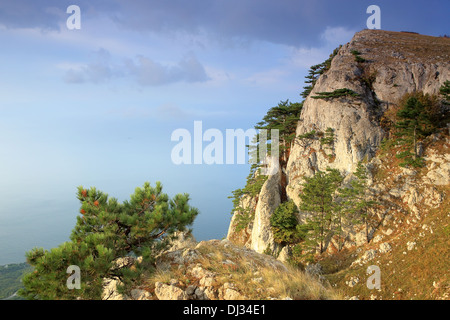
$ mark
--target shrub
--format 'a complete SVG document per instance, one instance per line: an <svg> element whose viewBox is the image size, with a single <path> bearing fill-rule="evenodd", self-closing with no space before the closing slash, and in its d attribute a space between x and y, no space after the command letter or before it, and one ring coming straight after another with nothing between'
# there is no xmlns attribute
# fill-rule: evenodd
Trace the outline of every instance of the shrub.
<svg viewBox="0 0 450 320"><path fill-rule="evenodd" d="M343 88L341 89L337 89L332 92L318 92L316 96L311 96L311 98L316 99L325 99L325 100L337 98L341 97L345 97L349 96L354 97L358 97L361 95L348 88Z"/></svg>
<svg viewBox="0 0 450 320"><path fill-rule="evenodd" d="M274 236L274 240L278 243L284 245L297 243L301 238L301 237L297 229L298 221L297 219L298 209L294 202L290 200L279 205L270 218L270 222Z"/></svg>

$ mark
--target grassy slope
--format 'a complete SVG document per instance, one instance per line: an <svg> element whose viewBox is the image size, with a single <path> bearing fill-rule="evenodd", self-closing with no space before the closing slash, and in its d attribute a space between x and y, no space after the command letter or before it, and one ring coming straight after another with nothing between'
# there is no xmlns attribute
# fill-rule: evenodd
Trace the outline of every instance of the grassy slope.
<svg viewBox="0 0 450 320"><path fill-rule="evenodd" d="M205 242L196 250L200 253L200 257L196 262L205 269L215 274L213 288L218 289L226 283L233 283L237 289L246 299L257 300L265 300L269 296L276 298L288 297L301 300L329 300L342 299L338 292L331 288L322 286L316 279L309 276L297 269L289 267L286 271L274 269L265 259L273 258L268 256L256 254L250 258L243 250L236 246L227 246L218 245L213 242ZM190 285L199 285L198 280L189 273L191 266L177 264L168 270L158 270L147 279L145 289L153 294L155 282L170 283L172 279L176 279L180 288L184 289Z"/></svg>
<svg viewBox="0 0 450 320"><path fill-rule="evenodd" d="M433 299L450 299L450 279L449 275L450 263L450 200L448 196L450 192L450 186L435 187L444 195L444 201L436 208L431 208L419 203L419 207L422 217L418 222L408 212L407 206L400 201L395 205L403 207L404 211L398 211L394 213L394 218L384 229L392 228L395 232L389 237L385 236L380 243L370 243L358 249L348 250L323 258L321 262L327 274L326 276L332 285L340 290L344 296L351 297L356 296L360 299L418 299L424 300ZM402 182L395 180L398 168L398 161L395 157L395 149L383 150L379 156L386 167L376 173L376 179L390 189ZM350 267L351 263L364 252L370 249L379 249L379 244L388 242L393 249L386 253L378 253L376 257L362 266ZM381 289L367 289L366 282L369 276L366 271L369 265L377 265L381 272ZM449 146L443 139L431 146L441 154L448 153ZM353 277L357 277L359 281L355 286L351 287L346 283ZM427 172L427 168L422 168L418 174L418 182ZM408 242L416 242L413 250L407 250ZM378 231L375 235L384 233Z"/></svg>

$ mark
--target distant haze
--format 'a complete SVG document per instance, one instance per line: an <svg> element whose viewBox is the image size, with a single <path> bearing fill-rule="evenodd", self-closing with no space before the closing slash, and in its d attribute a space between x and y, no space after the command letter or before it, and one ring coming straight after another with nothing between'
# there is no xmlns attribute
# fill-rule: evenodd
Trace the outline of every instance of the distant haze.
<svg viewBox="0 0 450 320"><path fill-rule="evenodd" d="M194 226L194 234L199 240L226 237L232 204L228 197L234 189L243 187L250 165L174 165L171 160L171 150L177 144L169 139L173 131L180 128L193 130L194 120L202 121L204 129L215 128L224 133L226 129L249 129L262 119L268 109L287 99L299 103L309 66L323 62L336 47L351 40L354 33L366 27L368 1L355 0L339 2L328 0L237 1L223 0L199 1L123 1L75 1L81 10L81 30L68 30L66 8L74 1L49 0L35 1L16 0L0 2L0 160L0 264L25 261L24 252L35 247L53 248L68 240L80 207L75 196L76 186L95 187L122 201L146 181L161 181L167 194L190 193L193 205L201 210ZM381 29L398 31L405 30L438 36L448 31L449 0L420 2L379 0L376 4L381 8Z"/></svg>

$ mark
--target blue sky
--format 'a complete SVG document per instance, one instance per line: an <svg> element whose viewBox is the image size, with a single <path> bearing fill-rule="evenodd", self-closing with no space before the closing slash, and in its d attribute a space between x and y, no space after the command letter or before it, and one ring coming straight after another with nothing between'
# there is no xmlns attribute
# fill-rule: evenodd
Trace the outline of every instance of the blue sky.
<svg viewBox="0 0 450 320"><path fill-rule="evenodd" d="M0 0L0 264L24 260L23 253L35 246L51 248L68 239L79 208L75 195L77 185L94 186L121 200L127 199L134 189L146 182L161 181L168 195L187 192L201 212L194 226L194 235L200 239L220 238L226 236L232 204L228 197L233 190L244 185L249 165L173 165L170 156L175 143L170 140L171 133L178 128L193 130L194 120L202 120L204 129L250 129L261 119L268 109L287 99L297 103L308 67L325 60L334 48L351 40L354 33L366 28L367 6L375 4L381 7L381 29L396 31L411 31L438 36L450 32L448 17L450 6L449 1L354 1L248 0L96 1L76 0L12 1ZM81 8L81 30L68 30L66 8L73 3Z"/></svg>

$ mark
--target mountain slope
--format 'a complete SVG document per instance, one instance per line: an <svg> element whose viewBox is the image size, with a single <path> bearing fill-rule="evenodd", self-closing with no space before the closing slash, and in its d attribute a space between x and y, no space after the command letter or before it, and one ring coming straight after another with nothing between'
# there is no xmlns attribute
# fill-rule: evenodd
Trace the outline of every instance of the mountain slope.
<svg viewBox="0 0 450 320"><path fill-rule="evenodd" d="M345 184L350 181L359 162L363 163L368 172L368 196L378 202L371 213L377 222L368 230L370 243L367 243L363 226L353 223L346 229L345 249L339 253L335 237L328 238L326 244L328 256L316 256L316 262L322 263L331 283L341 288L350 296L389 298L445 298L449 288L448 269L443 261L448 261L448 222L449 204L447 200L450 174L449 131L445 126L449 121L449 110L443 103L439 113L443 126L418 143L419 152L426 165L421 168L404 168L397 156L402 149L395 143L395 116L407 97L417 95L435 101L441 100L440 89L450 77L450 39L409 33L374 30L364 30L357 33L350 42L341 47L331 62L331 66L317 80L312 91L304 101L296 132L297 138L291 146L287 164L283 171L268 178L256 197L242 197L240 206L253 212L253 217L245 228L235 229L240 213L236 211L231 221L227 238L235 243L246 246L260 252L269 252L284 260L291 258L292 246L282 246L274 241L270 217L281 202L280 195L285 194L299 207L301 203L300 195L305 178L330 168L337 169L343 175ZM365 287L367 261L378 261L384 281L385 293L352 294L358 286ZM302 224L306 223L310 213L298 211L297 219ZM412 279L405 275L413 270L423 272L423 278ZM358 272L365 272L354 285L349 276ZM322 143L326 131L333 133L331 143ZM363 263L359 271L357 262L350 266L359 257ZM415 249L407 250L408 244L416 243ZM439 253L428 258L423 258L432 252ZM429 293L432 287L440 292ZM435 232L431 234L427 228L432 228ZM400 287L402 294L395 294ZM419 239L417 232L424 235Z"/></svg>

